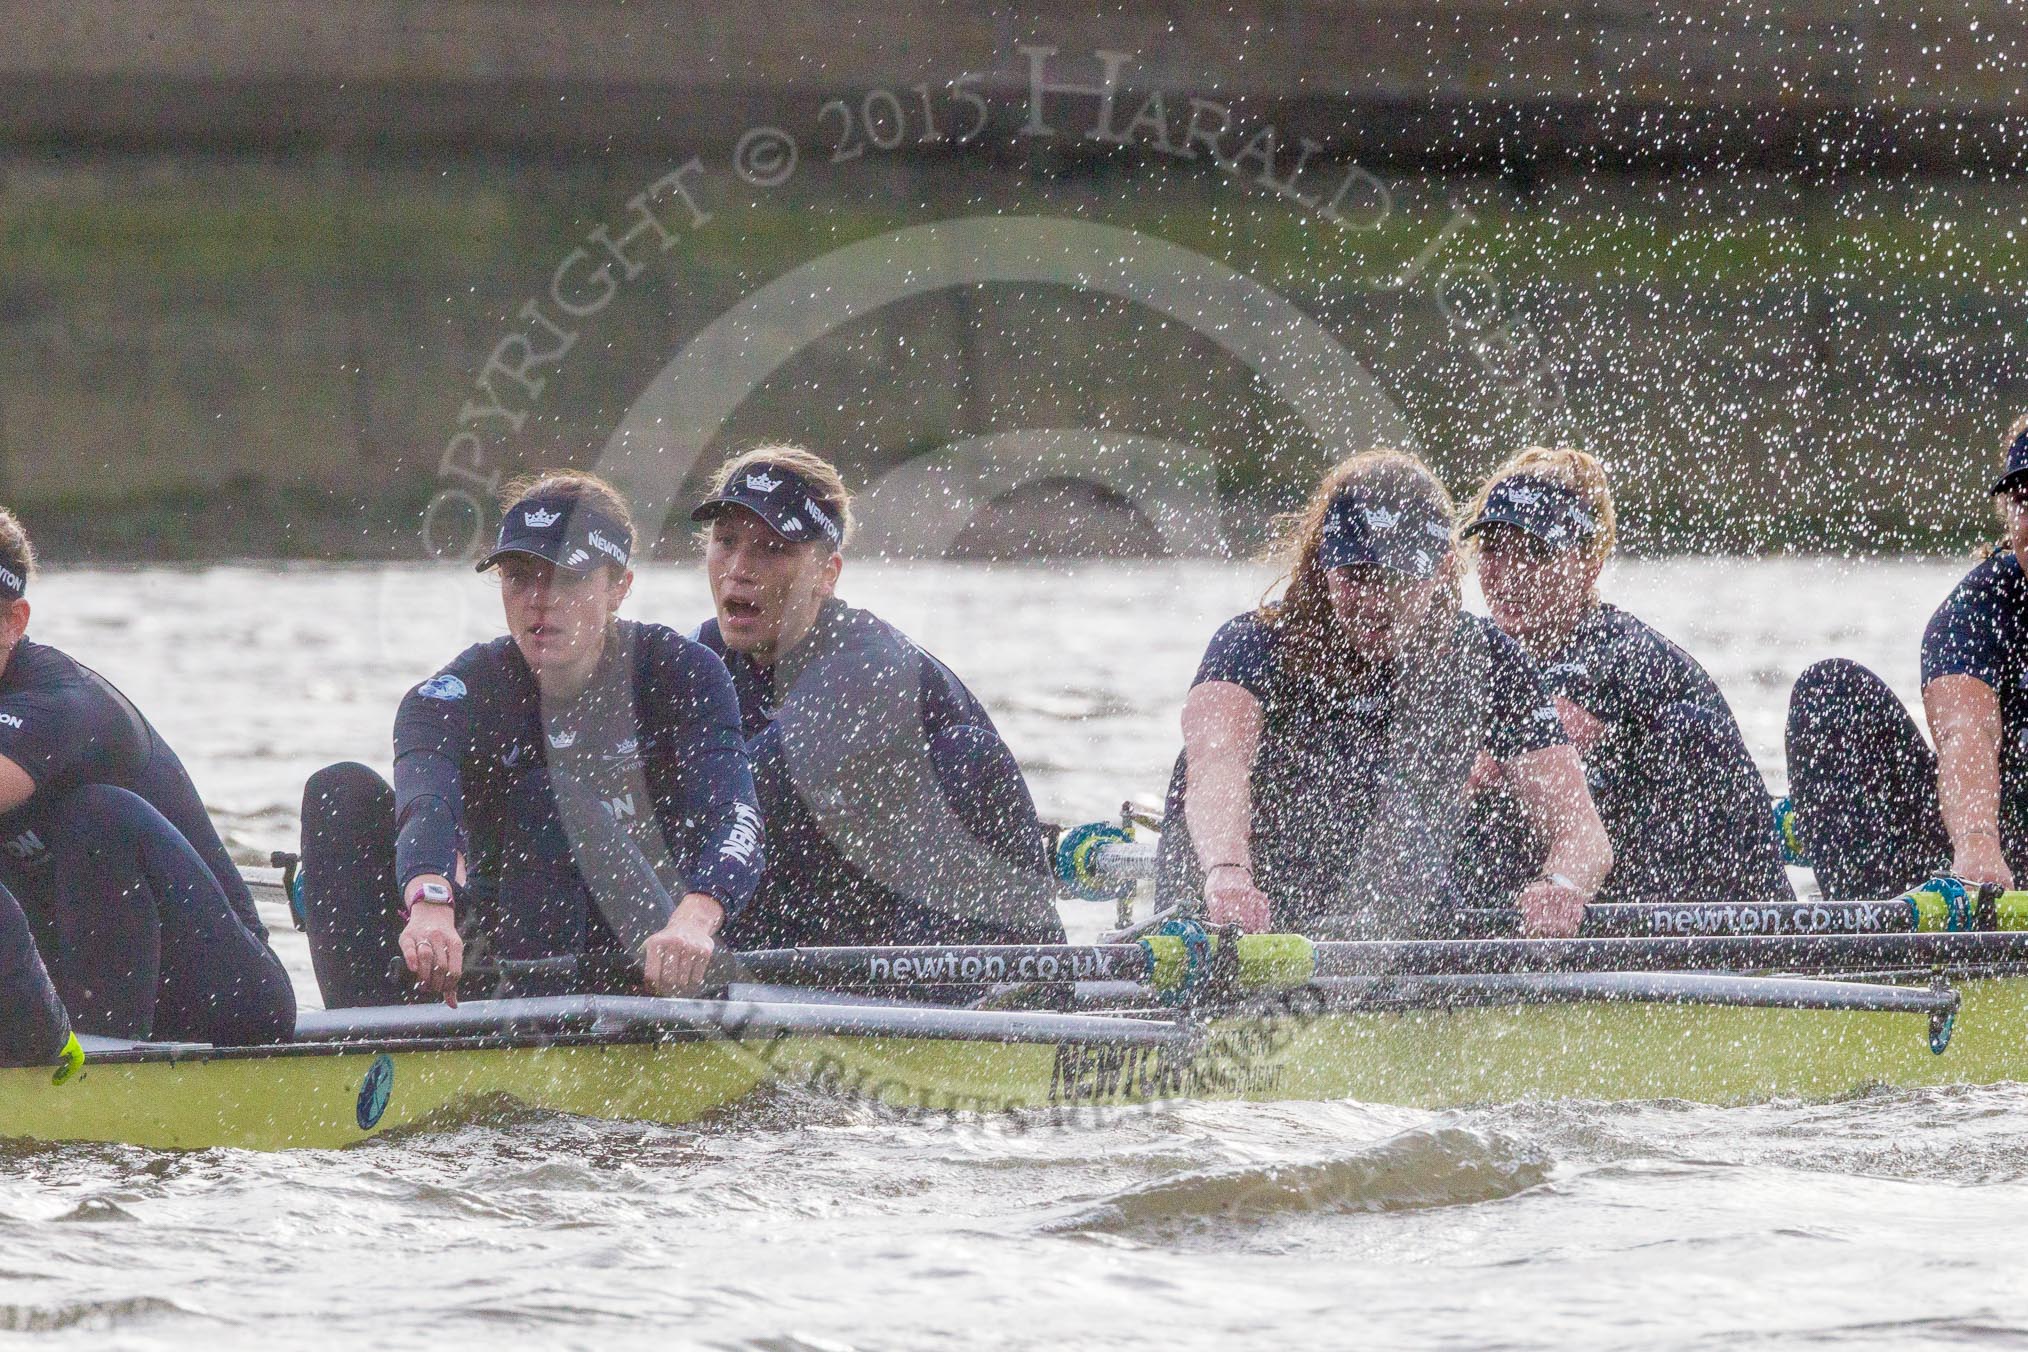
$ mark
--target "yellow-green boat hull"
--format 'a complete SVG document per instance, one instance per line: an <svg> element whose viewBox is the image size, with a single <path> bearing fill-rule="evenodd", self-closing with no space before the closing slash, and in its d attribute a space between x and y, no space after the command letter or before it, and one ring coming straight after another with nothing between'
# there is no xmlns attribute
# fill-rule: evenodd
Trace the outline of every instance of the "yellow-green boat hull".
<svg viewBox="0 0 2028 1352"><path fill-rule="evenodd" d="M1968 979L1948 1047L1933 1053L1927 1019L1910 1014L1648 1003L1531 1004L1395 1011L1345 1011L1217 1019L1192 1035L1087 1016L1022 1015L999 1034L992 1014L880 1033L834 1018L760 1026L745 1020L658 1037L524 1046L415 1042L192 1054L132 1062L93 1060L64 1085L47 1069L0 1070L0 1137L128 1142L149 1147L334 1148L394 1130L456 1120L474 1105L509 1101L544 1110L602 1118L688 1123L770 1084L933 1113L1111 1106L1173 1099L1354 1100L1428 1108L1535 1099L1685 1099L1716 1104L1837 1097L1870 1087L1981 1084L2028 1078L2028 976Z"/></svg>

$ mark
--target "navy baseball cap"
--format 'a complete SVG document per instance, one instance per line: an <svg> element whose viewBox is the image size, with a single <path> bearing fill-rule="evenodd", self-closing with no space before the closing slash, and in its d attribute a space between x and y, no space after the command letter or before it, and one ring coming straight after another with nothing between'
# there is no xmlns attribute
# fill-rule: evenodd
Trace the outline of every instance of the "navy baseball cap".
<svg viewBox="0 0 2028 1352"><path fill-rule="evenodd" d="M607 562L624 569L630 565L632 541L630 529L590 503L570 496L546 495L527 497L508 508L502 518L495 547L476 564L478 571L486 571L508 555L524 555L541 559L568 571L584 574Z"/></svg>
<svg viewBox="0 0 2028 1352"><path fill-rule="evenodd" d="M737 468L715 494L698 505L690 514L694 522L707 522L735 507L750 510L778 535L793 543L824 541L834 550L842 544L843 533L836 506L828 502L808 481L791 469L763 461Z"/></svg>
<svg viewBox="0 0 2028 1352"><path fill-rule="evenodd" d="M2008 447L2003 474L1992 483L1989 493L1995 495L2012 490L2028 482L2028 430L2024 430Z"/></svg>
<svg viewBox="0 0 2028 1352"><path fill-rule="evenodd" d="M1559 550L1581 547L1597 533L1600 524L1581 495L1567 485L1540 475L1514 474L1493 485L1479 514L1460 534L1465 539L1496 524L1515 527Z"/></svg>
<svg viewBox="0 0 2028 1352"><path fill-rule="evenodd" d="M1439 505L1424 500L1386 501L1355 483L1338 492L1327 509L1318 556L1320 567L1330 569L1363 564L1379 566L1415 579L1430 579L1452 548L1451 523Z"/></svg>

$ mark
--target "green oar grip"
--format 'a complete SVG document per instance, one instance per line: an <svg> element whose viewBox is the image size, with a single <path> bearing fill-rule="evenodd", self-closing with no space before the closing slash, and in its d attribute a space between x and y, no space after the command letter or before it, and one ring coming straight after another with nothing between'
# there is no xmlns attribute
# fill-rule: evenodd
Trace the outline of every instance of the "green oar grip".
<svg viewBox="0 0 2028 1352"><path fill-rule="evenodd" d="M52 1084L60 1086L65 1084L81 1071L85 1063L85 1054L74 1031L68 1037L59 1054L59 1062L52 1076Z"/></svg>
<svg viewBox="0 0 2028 1352"><path fill-rule="evenodd" d="M1241 937L1238 942L1241 983L1250 990L1282 991L1300 988L1308 984L1315 975L1315 944L1308 938L1299 934L1261 934Z"/></svg>
<svg viewBox="0 0 2028 1352"><path fill-rule="evenodd" d="M1903 896L1914 918L1913 929L1918 932L1947 932L1972 928L1976 904L1975 897L1953 897L1935 883L1929 883ZM2028 931L2028 890L2010 890L2002 893L1994 905L1994 927L2000 931Z"/></svg>
<svg viewBox="0 0 2028 1352"><path fill-rule="evenodd" d="M1315 945L1309 938L1298 934L1241 935L1238 942L1240 984L1248 990L1279 991L1299 988L1309 983L1315 973ZM1147 935L1140 942L1151 958L1146 979L1149 985L1161 992L1178 992L1191 982L1190 960L1185 939L1177 935ZM1209 942L1214 953L1218 940L1213 934Z"/></svg>
<svg viewBox="0 0 2028 1352"><path fill-rule="evenodd" d="M1157 934L1143 937L1139 942L1149 958L1146 982L1159 992L1172 992L1182 989L1189 974L1189 960L1185 941L1180 936Z"/></svg>

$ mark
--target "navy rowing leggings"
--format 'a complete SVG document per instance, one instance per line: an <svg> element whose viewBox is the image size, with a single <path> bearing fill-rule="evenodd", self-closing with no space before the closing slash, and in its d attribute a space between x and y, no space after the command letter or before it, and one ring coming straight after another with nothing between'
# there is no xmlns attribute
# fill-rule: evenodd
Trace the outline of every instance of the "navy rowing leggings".
<svg viewBox="0 0 2028 1352"><path fill-rule="evenodd" d="M328 766L309 777L303 797L301 861L305 916L314 969L327 1009L397 1004L437 998L417 991L406 975L400 952L400 891L395 878L395 797L392 788L371 767L349 762ZM548 977L519 975L510 985L514 994L639 992L625 972L625 947L613 934L572 864L523 860L515 877L497 881L476 879L461 894L458 920L468 963L486 957L515 961L589 955L601 960ZM490 980L467 983L467 988L501 994Z"/></svg>
<svg viewBox="0 0 2028 1352"><path fill-rule="evenodd" d="M1786 736L1791 792L1798 835L1825 895L1834 898L1888 898L1948 869L1952 853L1937 801L1937 758L1901 701L1875 673L1848 659L1831 659L1814 664L1800 676L1791 695ZM2028 836L2018 815L2003 808L1999 825L2006 857L2017 870L2028 856Z"/></svg>
<svg viewBox="0 0 2028 1352"><path fill-rule="evenodd" d="M0 1068L51 1064L70 1035L69 1019L45 968L27 922L14 897L0 887Z"/></svg>
<svg viewBox="0 0 2028 1352"><path fill-rule="evenodd" d="M329 766L313 774L306 783L302 808L301 877L306 926L314 971L327 1009L388 1005L419 999L409 984L393 975L401 960L398 937L403 926L395 877L395 799L393 789L371 768L350 762Z"/></svg>
<svg viewBox="0 0 2028 1352"><path fill-rule="evenodd" d="M1615 865L1600 892L1600 901L1636 903L1792 900L1765 786L1734 720L1694 702L1680 701L1664 706L1652 720L1637 756L1618 782L1594 784L1594 797L1614 849ZM1534 877L1544 851L1510 794L1493 794L1475 806L1470 869L1468 891L1477 904L1499 904Z"/></svg>
<svg viewBox="0 0 2028 1352"><path fill-rule="evenodd" d="M260 1045L293 1039L296 1010L293 988L282 962L233 909L215 875L185 837L147 801L124 788L94 783L31 804L8 820L9 849L0 855L0 880L20 901L54 986L79 1032L136 1039L205 1041L220 1045Z"/></svg>

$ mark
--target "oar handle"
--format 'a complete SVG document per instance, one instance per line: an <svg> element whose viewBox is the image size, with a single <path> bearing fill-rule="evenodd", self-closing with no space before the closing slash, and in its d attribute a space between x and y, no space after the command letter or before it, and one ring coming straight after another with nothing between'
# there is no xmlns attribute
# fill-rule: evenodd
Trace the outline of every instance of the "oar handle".
<svg viewBox="0 0 2028 1352"><path fill-rule="evenodd" d="M470 978L491 978L505 984L511 997L516 981L557 988L554 993L570 993L585 985L646 987L642 961L632 955L609 953L555 955L525 959L488 958L464 966L463 975ZM738 954L721 947L715 951L707 967L701 991L722 991L729 983L743 978ZM413 978L404 960L397 956L389 965L389 981L413 984Z"/></svg>

